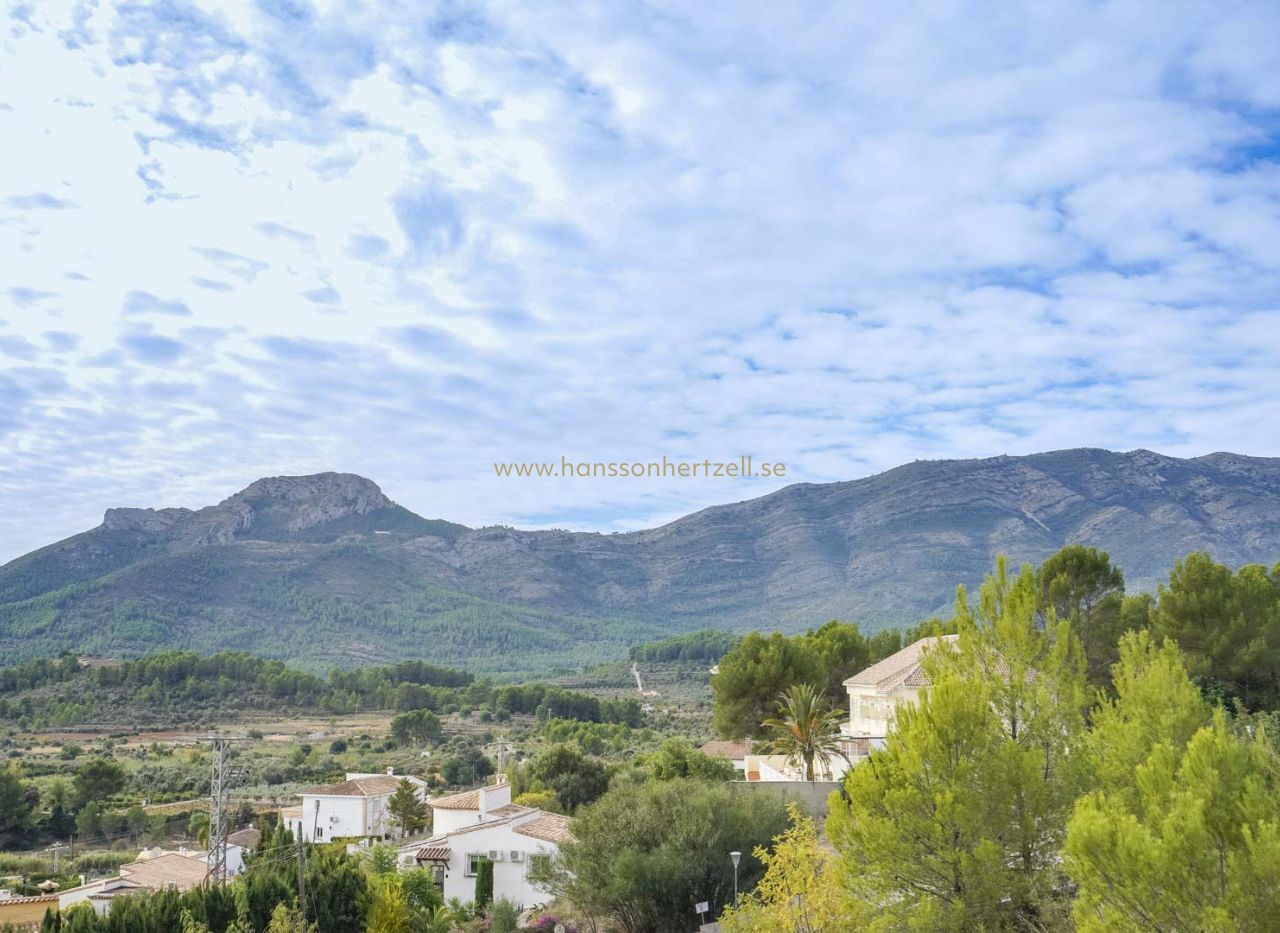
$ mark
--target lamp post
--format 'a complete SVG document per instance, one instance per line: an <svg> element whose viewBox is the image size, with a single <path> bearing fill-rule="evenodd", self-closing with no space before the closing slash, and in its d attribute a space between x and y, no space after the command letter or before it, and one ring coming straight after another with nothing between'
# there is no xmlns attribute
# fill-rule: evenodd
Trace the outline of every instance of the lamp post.
<svg viewBox="0 0 1280 933"><path fill-rule="evenodd" d="M733 865L734 873L734 899L733 903L736 911L738 904L738 870L742 852L739 851L733 851L729 853Z"/></svg>

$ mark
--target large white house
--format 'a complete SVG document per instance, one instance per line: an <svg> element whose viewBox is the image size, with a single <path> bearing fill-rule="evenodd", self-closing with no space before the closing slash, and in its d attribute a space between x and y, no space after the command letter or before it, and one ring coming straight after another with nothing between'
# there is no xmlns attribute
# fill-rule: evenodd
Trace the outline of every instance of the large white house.
<svg viewBox="0 0 1280 933"><path fill-rule="evenodd" d="M840 730L845 737L845 752L852 761L866 757L872 749L882 747L901 707L918 703L921 693L931 687L928 675L923 666L926 653L931 649L948 645L957 639L956 634L923 638L845 680L844 684L849 696L850 719Z"/></svg>
<svg viewBox="0 0 1280 933"><path fill-rule="evenodd" d="M426 783L417 778L395 775L389 768L386 774L348 773L344 782L312 788L299 794L301 805L281 810L282 821L298 836L309 842L326 842L336 839L384 839L396 834L398 828L388 809L390 799L404 779L413 784L421 799L426 800Z"/></svg>
<svg viewBox="0 0 1280 933"><path fill-rule="evenodd" d="M528 872L538 861L555 855L562 841L569 838L568 817L510 803L510 784L501 783L428 801L433 811L433 834L430 839L400 848L401 867L422 867L432 871L445 899L474 900L478 862L486 858L494 862L494 899L508 899L522 909L549 901L550 892L529 880Z"/></svg>
<svg viewBox="0 0 1280 933"><path fill-rule="evenodd" d="M851 765L864 760L873 749L882 748L902 705L914 705L931 684L923 666L926 653L932 648L952 644L958 636L947 635L923 638L846 679L844 683L849 699L849 720L841 725L843 757L835 756L815 761L816 779L826 781L840 780ZM789 782L805 780L801 767L780 755L747 755L745 759L746 780L751 781Z"/></svg>

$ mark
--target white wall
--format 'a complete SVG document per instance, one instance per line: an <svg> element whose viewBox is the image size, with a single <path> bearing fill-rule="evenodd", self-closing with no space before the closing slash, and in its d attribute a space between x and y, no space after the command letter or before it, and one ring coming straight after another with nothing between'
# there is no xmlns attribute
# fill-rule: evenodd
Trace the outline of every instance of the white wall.
<svg viewBox="0 0 1280 933"><path fill-rule="evenodd" d="M553 855L559 848L554 844L516 833L509 823L458 834L440 843L449 846L451 854L444 882L444 895L446 899L456 897L464 901L473 901L475 896L475 877L466 874L469 853L487 854L491 849L502 851L503 860L494 863L494 900L506 898L522 909L551 901L551 895L544 889L531 883L527 877L533 854ZM510 861L510 850L519 850L524 857L521 861Z"/></svg>
<svg viewBox="0 0 1280 933"><path fill-rule="evenodd" d="M392 827L387 808L389 794L371 797L303 795L301 826L304 840L327 842L336 838L381 835L390 831Z"/></svg>
<svg viewBox="0 0 1280 933"><path fill-rule="evenodd" d="M850 718L846 735L882 737L888 734L895 721L897 708L904 704L914 705L918 700L921 687L899 687L886 694L880 694L872 687L848 686L850 705Z"/></svg>
<svg viewBox="0 0 1280 933"><path fill-rule="evenodd" d="M433 836L445 835L492 818L489 814L494 810L511 803L510 784L503 784L486 786L480 789L478 810L432 809L433 819L432 832Z"/></svg>

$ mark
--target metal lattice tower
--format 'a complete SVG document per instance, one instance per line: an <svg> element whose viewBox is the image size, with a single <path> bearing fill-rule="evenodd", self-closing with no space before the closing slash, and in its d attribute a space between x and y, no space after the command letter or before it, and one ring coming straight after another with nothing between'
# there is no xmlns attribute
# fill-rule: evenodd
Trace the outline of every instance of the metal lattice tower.
<svg viewBox="0 0 1280 933"><path fill-rule="evenodd" d="M225 884L227 871L227 831L229 812L230 784L228 770L229 740L214 737L212 741L213 750L208 835L209 854L206 883Z"/></svg>
<svg viewBox="0 0 1280 933"><path fill-rule="evenodd" d="M230 739L214 736L210 738L213 748L210 793L208 847L208 870L206 874L206 883L224 884L227 879L227 845L231 819L230 804L230 791L244 776L244 769L229 765Z"/></svg>

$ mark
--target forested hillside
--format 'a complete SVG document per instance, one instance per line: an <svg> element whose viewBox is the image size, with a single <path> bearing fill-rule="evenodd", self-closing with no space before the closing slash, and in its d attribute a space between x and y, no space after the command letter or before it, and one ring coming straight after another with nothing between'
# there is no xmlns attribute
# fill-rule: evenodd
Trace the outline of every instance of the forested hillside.
<svg viewBox="0 0 1280 933"><path fill-rule="evenodd" d="M633 644L703 629L737 633L757 628L797 631L833 618L856 620L867 630L906 625L948 609L955 584L976 585L996 554L1038 563L1069 542L1101 547L1124 569L1130 592L1152 592L1178 558L1199 550L1230 567L1277 560L1280 538L1280 461L1221 453L1185 461L1142 451L1070 450L1024 457L913 463L867 479L823 485L795 485L758 499L714 507L652 530L616 535L463 526L419 517L392 502L371 481L345 474L269 478L205 509L109 509L101 526L0 566L0 652L13 658L48 657L65 650L108 656L137 656L168 647L250 651L318 670L428 656L435 662L510 673L545 672L620 656Z"/></svg>

